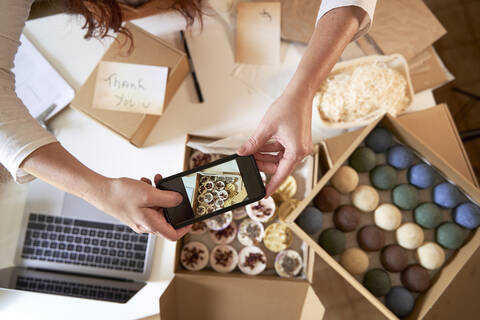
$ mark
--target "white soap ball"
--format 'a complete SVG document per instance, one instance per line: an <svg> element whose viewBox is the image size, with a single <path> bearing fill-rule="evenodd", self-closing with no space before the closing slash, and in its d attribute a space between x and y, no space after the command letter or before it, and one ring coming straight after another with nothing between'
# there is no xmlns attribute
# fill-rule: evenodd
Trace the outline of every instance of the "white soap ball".
<svg viewBox="0 0 480 320"><path fill-rule="evenodd" d="M413 250L419 247L423 243L424 239L424 233L421 227L415 223L410 222L406 222L399 227L396 231L396 239L398 244L404 248Z"/></svg>
<svg viewBox="0 0 480 320"><path fill-rule="evenodd" d="M441 246L433 242L426 242L416 250L418 260L421 266L427 269L432 270L440 268L444 264L445 260L445 253Z"/></svg>
<svg viewBox="0 0 480 320"><path fill-rule="evenodd" d="M386 203L379 206L374 213L374 221L376 225L382 229L389 231L396 230L400 225L402 221L402 215L400 210L395 206L391 204Z"/></svg>
<svg viewBox="0 0 480 320"><path fill-rule="evenodd" d="M364 212L370 212L376 209L378 205L379 201L379 195L376 189L370 186L366 185L361 185L356 188L352 194L352 202L355 207L360 210Z"/></svg>

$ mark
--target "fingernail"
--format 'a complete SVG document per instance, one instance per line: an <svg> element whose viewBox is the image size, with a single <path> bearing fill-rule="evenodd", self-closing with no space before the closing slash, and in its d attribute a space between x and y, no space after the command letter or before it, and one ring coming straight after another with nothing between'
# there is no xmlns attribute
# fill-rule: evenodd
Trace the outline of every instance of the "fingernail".
<svg viewBox="0 0 480 320"><path fill-rule="evenodd" d="M183 201L183 197L179 194L176 196L177 203L179 204Z"/></svg>

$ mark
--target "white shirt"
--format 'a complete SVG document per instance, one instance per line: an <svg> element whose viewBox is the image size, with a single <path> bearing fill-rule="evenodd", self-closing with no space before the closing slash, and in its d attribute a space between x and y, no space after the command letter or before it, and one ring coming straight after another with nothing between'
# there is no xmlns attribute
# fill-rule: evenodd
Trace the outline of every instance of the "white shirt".
<svg viewBox="0 0 480 320"><path fill-rule="evenodd" d="M19 168L23 161L35 150L45 145L56 141L55 137L45 130L39 124L30 114L19 98L15 95L15 79L12 71L14 58L20 44L19 39L29 13L32 0L0 0L0 161L15 179L19 183L30 181L34 178ZM361 24L359 32L355 35L355 39L367 32L373 18L376 0L323 0L318 13L317 22L326 13L335 8L346 6L357 6L366 11L367 17Z"/></svg>

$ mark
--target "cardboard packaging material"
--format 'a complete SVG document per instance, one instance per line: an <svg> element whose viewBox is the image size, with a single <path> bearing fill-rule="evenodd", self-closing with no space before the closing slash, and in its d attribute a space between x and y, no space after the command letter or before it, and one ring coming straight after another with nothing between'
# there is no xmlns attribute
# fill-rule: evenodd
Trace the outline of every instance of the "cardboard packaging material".
<svg viewBox="0 0 480 320"><path fill-rule="evenodd" d="M281 11L282 15L281 20L281 39L305 43L308 43L315 29L315 25L318 11L322 0L280 0L281 4Z"/></svg>
<svg viewBox="0 0 480 320"><path fill-rule="evenodd" d="M432 46L431 46L426 49L408 61L412 83L415 92L438 87L454 79L453 75L448 71Z"/></svg>
<svg viewBox="0 0 480 320"><path fill-rule="evenodd" d="M351 143L332 163L332 167L319 181L313 190L285 220L296 234L310 245L319 256L349 283L387 318L392 319L398 319L381 301L374 296L353 276L347 271L331 256L318 245L316 241L309 236L296 224L295 220L305 207L312 201L315 196L325 185L350 155L378 123L390 130L396 139L414 149L424 158L453 182L475 202L480 203L480 191L474 184L474 179L467 179L454 167L443 159L438 152L433 150L428 146L410 129L397 119L387 114L367 127L349 135ZM417 298L415 308L408 318L415 319L425 317L438 299L447 288L450 283L480 245L480 232L478 229L471 232L469 237L464 246L454 253L443 267L432 280L432 284L428 291ZM435 119L430 119L431 124Z"/></svg>
<svg viewBox="0 0 480 320"><path fill-rule="evenodd" d="M141 64L159 66L165 66L169 68L163 110L167 108L169 103L180 85L189 73L189 65L186 55L182 52L171 46L167 43L131 23L127 23L126 26L132 34L134 42L134 48L130 55L128 45L119 48L119 44L125 43L126 39L123 35L118 35L118 42L114 41L101 60L106 61ZM78 91L74 99L71 103L71 107L86 114L96 121L118 134L137 147L141 147L159 118L159 115L153 115L105 110L91 107L95 88L95 83L98 65L92 72L85 83Z"/></svg>
<svg viewBox="0 0 480 320"><path fill-rule="evenodd" d="M297 319L305 320L322 319L325 309L310 285L314 260L314 251L306 246L306 257L303 271L306 276L302 279L285 279L273 274L263 274L255 276L248 276L236 271L224 274L206 270L194 272L183 269L180 264L179 258L182 245L179 240L176 247L176 253L174 269L175 277L159 300L160 306L160 318L171 320L185 320L195 319L216 320L273 319L286 320ZM187 135L186 145L191 141L200 141L205 142L218 140L220 138ZM308 192L317 180L318 173L316 164L321 162L315 157L312 183ZM185 153L184 169L187 169L192 148L186 146ZM316 154L320 157L325 157L324 150L322 147Z"/></svg>

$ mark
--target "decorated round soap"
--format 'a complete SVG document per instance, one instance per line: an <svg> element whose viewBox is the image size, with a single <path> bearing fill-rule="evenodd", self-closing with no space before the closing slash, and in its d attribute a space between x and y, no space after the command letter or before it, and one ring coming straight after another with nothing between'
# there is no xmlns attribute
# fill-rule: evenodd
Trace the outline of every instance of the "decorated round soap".
<svg viewBox="0 0 480 320"><path fill-rule="evenodd" d="M191 153L189 160L189 168L192 169L196 168L200 166L205 165L213 161L220 159L221 156L217 154L205 154L200 151L196 150Z"/></svg>
<svg viewBox="0 0 480 320"><path fill-rule="evenodd" d="M331 179L332 184L339 192L344 193L349 193L353 191L357 187L359 182L359 178L358 174L352 167L348 166L342 166L336 172Z"/></svg>
<svg viewBox="0 0 480 320"><path fill-rule="evenodd" d="M323 221L323 215L321 211L316 208L312 206L307 206L297 218L295 221L303 231L304 231L308 234L314 234L320 231L322 227Z"/></svg>
<svg viewBox="0 0 480 320"><path fill-rule="evenodd" d="M440 206L446 208L453 208L459 204L462 200L462 196L458 188L447 182L443 182L435 186L433 190L433 201Z"/></svg>
<svg viewBox="0 0 480 320"><path fill-rule="evenodd" d="M370 148L376 153L381 153L386 152L392 143L392 134L386 129L382 127L376 127L369 133L365 140L365 144Z"/></svg>
<svg viewBox="0 0 480 320"><path fill-rule="evenodd" d="M395 244L391 244L383 248L380 256L380 260L384 268L388 271L396 273L400 272L406 268L408 264L408 259L406 251L401 247Z"/></svg>
<svg viewBox="0 0 480 320"><path fill-rule="evenodd" d="M349 165L357 171L360 172L367 172L371 170L375 166L376 162L376 157L374 152L370 148L366 147L360 146L352 153L349 159Z"/></svg>
<svg viewBox="0 0 480 320"><path fill-rule="evenodd" d="M398 169L406 169L412 165L415 158L413 153L408 147L401 145L397 145L390 148L387 153L387 163L394 167Z"/></svg>
<svg viewBox="0 0 480 320"><path fill-rule="evenodd" d="M342 253L345 249L345 245L346 241L344 233L337 229L333 228L328 228L323 231L320 235L318 242L321 247L331 255L334 256Z"/></svg>
<svg viewBox="0 0 480 320"><path fill-rule="evenodd" d="M237 228L236 223L232 221L227 227L221 230L210 230L209 233L210 237L214 243L219 244L227 244L233 241L235 238L237 234Z"/></svg>
<svg viewBox="0 0 480 320"><path fill-rule="evenodd" d="M245 246L257 245L261 242L264 236L264 227L260 222L249 219L244 219L241 223L238 229L238 239L241 244Z"/></svg>
<svg viewBox="0 0 480 320"><path fill-rule="evenodd" d="M430 270L434 270L440 268L444 264L445 260L445 253L443 249L437 244L433 242L427 242L418 248L416 252L417 258L421 266L425 268Z"/></svg>
<svg viewBox="0 0 480 320"><path fill-rule="evenodd" d="M397 185L397 171L392 167L388 165L377 165L370 173L370 180L372 185L378 189L383 190L389 190L393 188Z"/></svg>
<svg viewBox="0 0 480 320"><path fill-rule="evenodd" d="M191 228L189 232L191 234L196 235L200 235L206 232L207 231L207 227L203 221L195 223L194 223Z"/></svg>
<svg viewBox="0 0 480 320"><path fill-rule="evenodd" d="M314 197L314 205L323 212L331 212L335 210L340 204L341 197L339 192L334 188L330 186L326 186Z"/></svg>
<svg viewBox="0 0 480 320"><path fill-rule="evenodd" d="M369 264L369 259L367 254L362 250L358 248L349 248L344 251L345 252L341 255L340 262L345 269L352 274L356 275L364 273L367 269Z"/></svg>
<svg viewBox="0 0 480 320"><path fill-rule="evenodd" d="M278 253L276 257L274 266L276 271L279 276L287 278L295 277L301 271L302 267L302 259L300 255L297 251L291 250L286 250Z"/></svg>
<svg viewBox="0 0 480 320"><path fill-rule="evenodd" d="M420 189L424 189L432 187L435 181L436 177L436 173L432 167L425 163L420 163L415 165L411 166L408 172L408 179L409 183Z"/></svg>
<svg viewBox="0 0 480 320"><path fill-rule="evenodd" d="M398 244L404 248L412 250L417 248L423 243L424 239L424 233L421 227L414 223L410 222L406 222L399 227L396 231L396 239Z"/></svg>
<svg viewBox="0 0 480 320"><path fill-rule="evenodd" d="M461 204L454 209L452 217L455 222L459 225L467 229L473 229L477 228L480 224L480 208L472 203L467 202Z"/></svg>
<svg viewBox="0 0 480 320"><path fill-rule="evenodd" d="M216 231L224 229L228 227L232 221L233 220L233 216L231 211L229 211L222 214L217 215L204 221L207 226L210 230L214 230Z"/></svg>
<svg viewBox="0 0 480 320"><path fill-rule="evenodd" d="M240 220L246 217L247 215L246 209L245 207L241 207L232 210L233 218L235 220Z"/></svg>
<svg viewBox="0 0 480 320"><path fill-rule="evenodd" d="M232 247L228 245L219 245L212 250L210 257L210 264L215 271L223 273L227 273L233 271L237 265L239 260L237 251Z"/></svg>
<svg viewBox="0 0 480 320"><path fill-rule="evenodd" d="M239 260L238 265L241 271L246 274L251 275L256 275L264 271L266 267L267 259L265 254L259 247L253 246L247 246L242 249L239 253Z"/></svg>
<svg viewBox="0 0 480 320"><path fill-rule="evenodd" d="M436 242L448 249L456 250L462 246L469 232L458 225L452 222L447 222L440 225L436 230Z"/></svg>
<svg viewBox="0 0 480 320"><path fill-rule="evenodd" d="M365 273L363 280L363 284L374 296L379 297L386 295L389 291L392 285L391 280L388 274L385 270L379 268L375 268L370 270Z"/></svg>
<svg viewBox="0 0 480 320"><path fill-rule="evenodd" d="M359 230L357 234L357 241L359 245L363 250L368 251L377 251L381 249L385 243L385 236L383 231L379 228L373 225L368 225Z"/></svg>
<svg viewBox="0 0 480 320"><path fill-rule="evenodd" d="M430 275L428 270L417 264L414 264L407 267L401 274L401 281L404 286L409 290L415 292L423 292L427 290L430 286Z"/></svg>
<svg viewBox="0 0 480 320"><path fill-rule="evenodd" d="M259 201L253 203L246 206L246 210L249 217L253 220L258 221L263 223L267 222L272 219L275 214L275 210L276 208L274 200L272 197L267 197L269 198L259 200Z"/></svg>
<svg viewBox="0 0 480 320"><path fill-rule="evenodd" d="M354 207L350 205L345 205L338 207L335 211L333 215L333 221L336 228L344 232L349 232L354 231L357 227L360 218L360 214L359 210Z"/></svg>
<svg viewBox="0 0 480 320"><path fill-rule="evenodd" d="M376 209L378 205L379 201L379 194L375 189L370 186L364 185L359 185L354 191L351 196L353 205L360 210L364 212L370 212Z"/></svg>
<svg viewBox="0 0 480 320"><path fill-rule="evenodd" d="M390 309L394 314L400 318L408 316L412 311L415 304L415 300L411 292L404 288L400 286L394 286L388 293L385 298L385 303L388 309Z"/></svg>
<svg viewBox="0 0 480 320"><path fill-rule="evenodd" d="M197 242L190 242L185 244L182 249L180 255L180 261L183 266L187 269L193 271L197 271L202 269L208 264L209 256L209 252L207 247L203 243Z"/></svg>
<svg viewBox="0 0 480 320"><path fill-rule="evenodd" d="M392 194L392 199L393 203L401 209L406 210L411 210L415 208L418 204L419 200L419 194L417 189L413 186L409 184L400 184L393 189Z"/></svg>
<svg viewBox="0 0 480 320"><path fill-rule="evenodd" d="M279 252L287 249L291 244L293 240L293 235L289 228L283 223L277 222L279 223L274 223L270 225L265 229L265 233L263 241L266 248L273 252Z"/></svg>
<svg viewBox="0 0 480 320"><path fill-rule="evenodd" d="M440 207L435 204L431 202L425 202L416 207L414 211L414 218L415 222L421 226L426 229L431 229L435 228L442 222L443 218L443 214Z"/></svg>
<svg viewBox="0 0 480 320"><path fill-rule="evenodd" d="M397 207L393 205L388 203L384 203L379 206L375 209L374 216L374 221L376 225L382 229L389 231L393 231L399 227L402 221L402 215L400 211Z"/></svg>
<svg viewBox="0 0 480 320"><path fill-rule="evenodd" d="M284 200L290 198L292 198L295 194L297 190L297 184L295 178L292 176L288 176L282 183L275 192L275 194L279 199Z"/></svg>

